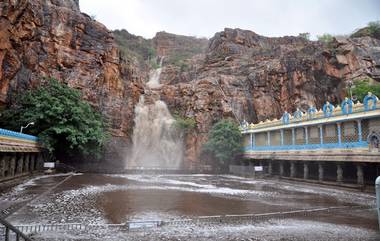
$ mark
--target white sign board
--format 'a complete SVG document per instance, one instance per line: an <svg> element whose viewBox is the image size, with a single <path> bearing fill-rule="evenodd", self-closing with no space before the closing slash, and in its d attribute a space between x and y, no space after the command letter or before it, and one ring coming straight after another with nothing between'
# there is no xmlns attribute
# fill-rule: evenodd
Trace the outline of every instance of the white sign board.
<svg viewBox="0 0 380 241"><path fill-rule="evenodd" d="M259 172L263 171L263 166L255 166L254 168L256 172Z"/></svg>
<svg viewBox="0 0 380 241"><path fill-rule="evenodd" d="M55 162L44 162L44 168L55 168Z"/></svg>
<svg viewBox="0 0 380 241"><path fill-rule="evenodd" d="M149 221L144 222L142 221L140 222L129 222L128 225L129 229L137 229L150 228L154 228L158 227L158 222L154 221L149 222Z"/></svg>

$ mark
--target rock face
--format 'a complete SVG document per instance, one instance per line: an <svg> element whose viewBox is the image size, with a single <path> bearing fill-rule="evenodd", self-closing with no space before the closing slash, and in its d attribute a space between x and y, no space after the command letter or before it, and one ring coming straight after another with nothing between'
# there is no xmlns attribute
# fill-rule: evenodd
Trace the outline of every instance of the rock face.
<svg viewBox="0 0 380 241"><path fill-rule="evenodd" d="M133 129L134 109L139 98L144 91L144 84L147 80L149 65L140 61L151 60L153 47L158 56L165 56L161 79L162 87L156 90L172 112L196 119L197 129L186 136L186 169L197 169L205 163L199 158L202 144L206 141L208 131L213 124L222 118L230 118L240 121L258 122L270 118L279 118L284 111L293 112L297 107L306 110L310 104L320 108L327 99L336 104L344 97L346 80L369 78L380 82L380 40L368 37L341 39L337 39L327 46L297 37L268 38L249 31L237 29L227 29L218 33L210 40L176 35L160 32L151 40L146 40L122 31L118 33L118 43L128 51L132 44L135 51L129 56L121 53L112 33L101 24L79 11L78 0L5 0L0 3L0 105L5 105L12 101L13 94L36 86L46 77L54 77L81 91L84 98L103 113L109 123L112 136L108 151L114 155L106 158L123 161Z"/></svg>
<svg viewBox="0 0 380 241"><path fill-rule="evenodd" d="M79 9L78 0L21 0L17 1L5 0L0 3L0 104L5 105L10 101L13 94L18 93L26 89L35 87L46 77L54 77L81 91L84 99L88 100L97 109L103 113L110 125L110 132L115 137L128 137L132 130L133 122L133 108L139 97L142 87L136 68L128 59L121 58L112 34L100 23L81 13Z"/></svg>
<svg viewBox="0 0 380 241"><path fill-rule="evenodd" d="M197 123L197 133L190 134L187 139L187 162L189 167L200 165L199 155L209 129L219 119L229 117L239 121L246 120L250 122L262 121L268 118L280 118L284 111L293 112L298 107L305 111L311 105L321 108L324 102L328 100L333 103L338 103L346 95L345 80L368 78L379 80L380 42L371 38L339 39L334 42L332 47L327 48L320 43L310 41L297 37L268 38L258 35L253 32L237 29L226 29L214 35L210 42L204 58L192 59L193 63L188 71L181 71L172 66L166 66L163 71L161 82L168 83L162 89L162 97L172 111L178 111L181 115L194 118Z"/></svg>

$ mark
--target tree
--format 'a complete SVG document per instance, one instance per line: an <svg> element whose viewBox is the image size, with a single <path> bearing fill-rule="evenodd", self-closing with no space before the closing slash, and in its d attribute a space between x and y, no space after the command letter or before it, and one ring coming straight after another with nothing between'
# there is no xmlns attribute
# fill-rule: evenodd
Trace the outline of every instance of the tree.
<svg viewBox="0 0 380 241"><path fill-rule="evenodd" d="M357 97L357 98L361 103L367 94L368 92L372 92L375 95L379 97L380 97L380 84L370 84L370 80L369 79L365 79L363 80L358 80L354 82L354 86L352 89L352 94Z"/></svg>
<svg viewBox="0 0 380 241"><path fill-rule="evenodd" d="M2 117L0 123L7 128L18 131L21 126L34 121L35 125L31 128L28 128L28 132L38 136L40 141L52 154L61 159L67 158L70 154L91 155L99 157L104 143L106 139L105 126L99 113L93 110L89 103L81 99L81 95L79 91L60 83L56 79L51 79L35 89L27 91L16 96L13 104L2 113Z"/></svg>
<svg viewBox="0 0 380 241"><path fill-rule="evenodd" d="M221 120L214 125L209 133L207 142L204 146L204 151L209 152L219 163L223 168L226 168L230 162L237 154L241 152L242 148L241 143L241 133L237 125L232 122L228 120Z"/></svg>

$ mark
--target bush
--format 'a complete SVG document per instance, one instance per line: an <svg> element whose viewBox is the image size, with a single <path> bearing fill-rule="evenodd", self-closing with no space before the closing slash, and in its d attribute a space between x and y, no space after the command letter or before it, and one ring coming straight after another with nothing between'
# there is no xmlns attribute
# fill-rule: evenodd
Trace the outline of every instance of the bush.
<svg viewBox="0 0 380 241"><path fill-rule="evenodd" d="M374 22L369 22L366 27L360 29L355 32L350 36L352 37L363 37L368 36L380 39L380 21L372 21Z"/></svg>
<svg viewBox="0 0 380 241"><path fill-rule="evenodd" d="M352 94L356 96L359 101L362 102L364 98L367 94L368 92L372 92L375 95L379 97L380 97L380 84L375 84L371 85L369 79L366 79L362 80L358 80L354 82L354 88L352 88Z"/></svg>
<svg viewBox="0 0 380 241"><path fill-rule="evenodd" d="M184 117L178 116L180 115L175 115L174 117L175 119L174 126L178 129L182 131L186 134L188 133L192 130L196 128L196 121L192 118Z"/></svg>
<svg viewBox="0 0 380 241"><path fill-rule="evenodd" d="M241 132L236 124L228 120L221 120L214 125L209 133L207 142L204 146L204 151L209 152L219 163L222 167L226 168L235 156L240 153L242 149L241 144Z"/></svg>
<svg viewBox="0 0 380 241"><path fill-rule="evenodd" d="M303 39L309 40L310 38L310 33L306 32L304 33L299 33L298 37L305 38Z"/></svg>
<svg viewBox="0 0 380 241"><path fill-rule="evenodd" d="M67 85L59 83L57 80L51 79L36 89L27 91L16 96L15 101L10 108L2 112L1 124L7 128L18 131L20 127L28 123L33 122L36 124L26 130L30 133L38 136L42 144L55 156L63 159L71 153L88 156L92 153L95 157L99 157L104 143L106 139L105 127L100 114L94 111L87 101L81 100L81 95L79 91L68 87Z"/></svg>
<svg viewBox="0 0 380 241"><path fill-rule="evenodd" d="M326 44L328 44L332 42L333 42L334 38L334 36L330 34L326 33L322 35L318 35L317 38L320 42L322 42Z"/></svg>

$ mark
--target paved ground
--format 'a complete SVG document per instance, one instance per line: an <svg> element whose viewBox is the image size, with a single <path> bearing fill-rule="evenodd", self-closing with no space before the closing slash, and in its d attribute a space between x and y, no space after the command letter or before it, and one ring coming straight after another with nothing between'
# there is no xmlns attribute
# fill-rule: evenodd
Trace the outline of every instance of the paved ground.
<svg viewBox="0 0 380 241"><path fill-rule="evenodd" d="M375 196L371 194L306 184L273 180L257 180L232 176L198 175L102 175L81 174L70 177L60 175L39 177L19 185L0 197L0 205L1 209L20 203L22 207L7 218L14 224L66 223L76 222L91 224L121 223L132 220L174 220L209 215L254 214L339 206L354 206L362 209L347 209L321 213L306 217L298 216L287 218L269 218L259 222L242 222L212 224L205 223L197 224L193 223L179 226L169 226L141 231L126 232L99 228L90 232L78 231L45 232L35 236L39 240L380 240L376 210L372 207L375 201Z"/></svg>

